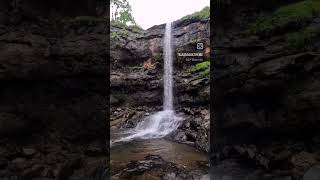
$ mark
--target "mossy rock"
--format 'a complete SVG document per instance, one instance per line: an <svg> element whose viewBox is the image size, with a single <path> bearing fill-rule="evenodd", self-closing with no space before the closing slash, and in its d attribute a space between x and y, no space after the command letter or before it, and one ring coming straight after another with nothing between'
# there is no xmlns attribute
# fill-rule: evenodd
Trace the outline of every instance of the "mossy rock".
<svg viewBox="0 0 320 180"><path fill-rule="evenodd" d="M298 32L292 33L286 35L286 42L288 46L289 49L292 50L298 51L301 50L306 50L311 47L312 47L313 44L319 42L320 36L320 27L308 27Z"/></svg>
<svg viewBox="0 0 320 180"><path fill-rule="evenodd" d="M303 27L307 24L311 22L314 17L318 17L320 14L320 0L306 0L300 2L287 5L281 7L275 11L272 15L266 16L260 16L255 23L251 24L249 28L249 33L267 37L271 36L276 33L280 32L286 32L291 29L299 29Z"/></svg>
<svg viewBox="0 0 320 180"><path fill-rule="evenodd" d="M124 28L123 28L116 30L112 30L110 36L112 39L121 38L126 38L128 37L130 32L129 33L128 29Z"/></svg>
<svg viewBox="0 0 320 180"><path fill-rule="evenodd" d="M194 66L190 68L189 72L193 74L197 74L202 76L206 76L210 74L210 61L208 60L203 62L202 62L194 65Z"/></svg>

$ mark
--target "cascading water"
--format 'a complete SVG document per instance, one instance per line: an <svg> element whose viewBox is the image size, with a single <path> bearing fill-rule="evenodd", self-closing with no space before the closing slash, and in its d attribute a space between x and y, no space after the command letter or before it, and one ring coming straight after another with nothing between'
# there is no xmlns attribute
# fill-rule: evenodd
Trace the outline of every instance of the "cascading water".
<svg viewBox="0 0 320 180"><path fill-rule="evenodd" d="M173 62L172 45L171 36L172 38L171 31L171 23L167 23L166 26L165 32L164 47L164 74L163 78L164 80L164 90L163 109L166 110L173 110L173 76L172 78L173 70Z"/></svg>
<svg viewBox="0 0 320 180"><path fill-rule="evenodd" d="M129 141L133 139L143 139L160 138L165 136L177 129L183 119L183 118L176 115L174 111L173 102L173 47L172 42L171 23L167 23L166 26L164 40L164 71L163 80L164 86L163 107L163 111L158 112L144 119L142 122L138 123L135 129L133 129L129 136L122 138L113 142L114 143L116 142Z"/></svg>

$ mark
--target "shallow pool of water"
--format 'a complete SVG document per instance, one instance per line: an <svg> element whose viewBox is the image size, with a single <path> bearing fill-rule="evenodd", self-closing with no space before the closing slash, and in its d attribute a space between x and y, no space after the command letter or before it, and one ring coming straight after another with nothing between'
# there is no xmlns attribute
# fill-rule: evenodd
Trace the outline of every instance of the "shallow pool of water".
<svg viewBox="0 0 320 180"><path fill-rule="evenodd" d="M111 167L112 165L116 166L120 164L126 164L132 161L138 161L143 160L148 154L159 155L166 161L171 162L178 165L183 167L188 170L199 170L203 172L203 174L208 174L209 168L203 165L208 164L208 157L206 153L198 151L198 150L191 146L174 142L164 139L149 139L147 140L136 140L128 142L116 144L112 145L111 152ZM112 133L111 138L119 138L119 134Z"/></svg>

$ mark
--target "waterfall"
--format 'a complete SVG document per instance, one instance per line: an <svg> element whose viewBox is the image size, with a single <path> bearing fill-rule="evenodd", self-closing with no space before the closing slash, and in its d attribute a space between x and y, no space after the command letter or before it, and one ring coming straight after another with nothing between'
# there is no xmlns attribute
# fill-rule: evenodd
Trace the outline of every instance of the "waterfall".
<svg viewBox="0 0 320 180"><path fill-rule="evenodd" d="M173 70L173 61L172 63L173 56L172 52L173 46L172 48L172 43L171 36L172 38L171 29L171 23L167 23L166 26L164 40L164 50L163 48L164 54L164 73L163 78L164 82L164 89L163 108L165 110L173 110L173 76L172 78Z"/></svg>
<svg viewBox="0 0 320 180"><path fill-rule="evenodd" d="M183 118L176 115L174 110L173 101L173 48L171 28L171 23L167 23L166 26L164 40L163 48L164 56L164 66L163 83L164 87L163 98L163 111L157 112L147 117L142 121L137 124L136 128L133 129L129 136L120 139L113 142L129 141L133 139L143 139L160 138L165 136L177 129L183 119Z"/></svg>

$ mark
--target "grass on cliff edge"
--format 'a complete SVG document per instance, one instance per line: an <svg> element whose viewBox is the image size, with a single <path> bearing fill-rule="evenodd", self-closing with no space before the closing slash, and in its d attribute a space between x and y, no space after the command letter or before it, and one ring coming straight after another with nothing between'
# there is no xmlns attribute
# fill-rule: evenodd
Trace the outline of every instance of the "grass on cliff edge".
<svg viewBox="0 0 320 180"><path fill-rule="evenodd" d="M139 33L143 32L143 30L140 26L136 25L131 25L129 26L124 23L119 22L111 21L111 26L120 28L119 30L111 31L111 38L117 38L124 37L128 37L129 33L129 31L135 33Z"/></svg>
<svg viewBox="0 0 320 180"><path fill-rule="evenodd" d="M208 6L204 8L200 11L194 13L190 15L185 16L180 19L184 20L193 19L197 19L202 20L211 18L210 17L210 6L209 8Z"/></svg>
<svg viewBox="0 0 320 180"><path fill-rule="evenodd" d="M286 31L289 28L296 29L302 27L311 21L315 17L319 16L320 12L320 0L306 0L300 2L291 4L281 7L275 11L272 15L268 16L263 16L259 17L257 21L249 27L249 31L254 34L266 36L270 36L276 32Z"/></svg>
<svg viewBox="0 0 320 180"><path fill-rule="evenodd" d="M190 72L193 73L198 73L203 76L205 76L209 75L210 71L210 61L208 60L197 64L192 67L191 66Z"/></svg>

